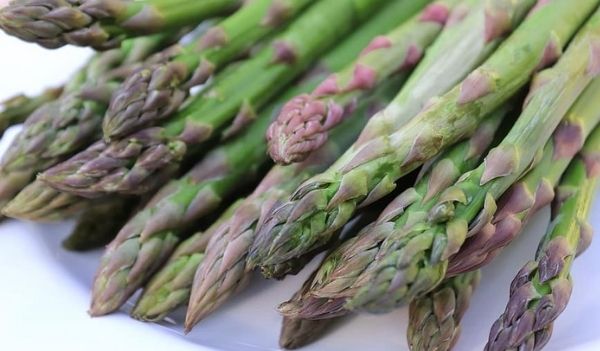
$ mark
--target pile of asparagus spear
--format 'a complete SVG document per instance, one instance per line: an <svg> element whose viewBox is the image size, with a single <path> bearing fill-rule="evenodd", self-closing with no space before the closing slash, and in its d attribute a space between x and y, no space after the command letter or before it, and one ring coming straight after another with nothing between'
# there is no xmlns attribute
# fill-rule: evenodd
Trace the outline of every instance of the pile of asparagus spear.
<svg viewBox="0 0 600 351"><path fill-rule="evenodd" d="M299 348L321 337L329 325L352 313L385 313L408 304L410 319L407 336L411 350L450 350L458 339L461 319L481 277L480 269L514 241L533 214L552 202L552 219L537 251L512 280L506 310L491 327L486 350L540 350L551 337L553 323L568 304L573 282L570 273L573 260L590 245L592 233L588 218L600 168L600 0L82 0L13 0L0 9L0 28L10 35L52 49L68 45L92 47L98 51L63 87L50 89L35 97L19 96L2 103L0 129L22 122L23 126L0 161L0 204L4 217L43 222L77 218L77 226L64 243L67 249L83 251L107 245L93 284L90 316L102 316L116 311L138 291L142 290L130 315L141 321L159 321L180 306L187 306L185 325L187 332L245 287L257 269L267 278L281 279L300 270L317 255L327 251L319 266L294 296L278 307L284 317L279 344L285 348Z"/></svg>

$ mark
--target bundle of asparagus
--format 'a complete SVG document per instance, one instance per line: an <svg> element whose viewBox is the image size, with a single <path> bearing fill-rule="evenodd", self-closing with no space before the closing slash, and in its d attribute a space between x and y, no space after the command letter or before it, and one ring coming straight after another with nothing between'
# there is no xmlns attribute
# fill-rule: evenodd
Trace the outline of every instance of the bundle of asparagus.
<svg viewBox="0 0 600 351"><path fill-rule="evenodd" d="M540 349L549 341L554 322L566 307L573 285L570 271L573 259L590 245L591 227L587 224L600 164L600 0L510 0L141 0L14 0L0 9L0 28L11 35L54 49L68 44L102 49L61 88L49 89L34 97L18 96L1 104L0 131L20 122L24 126L0 161L0 206L5 216L34 221L53 221L76 217L79 221L63 246L79 252L107 245L94 280L90 314L95 317L116 311L142 289L130 315L141 321L160 321L179 307L188 305L184 328L189 331L244 288L258 268L264 277L279 279L299 272L320 252L330 250L292 298L278 307L284 317L279 346L296 349L319 339L339 317L352 313L383 313L409 304L408 342L411 350L449 350L457 343L462 319L485 265L507 249L533 214L553 201L553 220L532 262L527 263L512 282L507 309L491 328L486 350ZM185 44L181 35L196 25L204 30ZM413 187L403 188L409 173L421 168Z"/></svg>

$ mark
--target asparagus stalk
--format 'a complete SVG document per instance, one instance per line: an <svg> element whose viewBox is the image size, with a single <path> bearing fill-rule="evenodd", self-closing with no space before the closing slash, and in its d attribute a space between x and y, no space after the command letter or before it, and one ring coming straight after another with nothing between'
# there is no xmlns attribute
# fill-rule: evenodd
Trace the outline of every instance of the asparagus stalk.
<svg viewBox="0 0 600 351"><path fill-rule="evenodd" d="M251 245L255 239L255 228L264 220L263 215L271 208L284 201L301 182L329 166L355 139L365 123L375 106L383 106L398 88L398 78L386 86L382 86L372 98L365 102L355 111L354 116L336 130L331 140L304 162L288 166L274 166L253 193L239 208L228 223L212 237L207 250L206 258L198 268L194 278L192 292L186 318L186 328L190 328L219 307L232 296L244 288L252 272L246 268L246 258ZM308 253L305 257L293 261L288 265L276 265L268 267L267 276L276 278L299 270L313 257L314 253Z"/></svg>
<svg viewBox="0 0 600 351"><path fill-rule="evenodd" d="M274 32L292 19L314 0L257 0L248 4L210 29L196 41L186 46L178 46L170 49L166 60L145 67L128 78L115 93L103 122L104 137L108 140L125 136L136 130L169 116L179 108L189 93L190 88L205 83L207 79L264 37Z"/></svg>
<svg viewBox="0 0 600 351"><path fill-rule="evenodd" d="M469 305L473 292L479 283L481 272L476 270L446 280L432 291L410 303L409 312L409 322L407 336L411 351L447 351L453 348L460 334L460 322Z"/></svg>
<svg viewBox="0 0 600 351"><path fill-rule="evenodd" d="M274 161L283 164L287 164L304 160L312 151L317 149L326 142L328 131L340 123L359 98L368 93L391 75L399 71L407 71L417 64L426 48L435 40L448 18L447 13L457 1L449 0L432 3L420 13L385 35L374 38L357 59L340 71L333 74L327 78L309 94L303 94L293 98L283 107L278 117L271 125L267 133L267 139L269 143L269 152Z"/></svg>
<svg viewBox="0 0 600 351"><path fill-rule="evenodd" d="M160 321L170 312L188 301L191 288L191 282L197 267L204 260L206 247L210 239L231 216L244 200L239 200L233 203L207 230L195 234L178 245L176 249L162 268L156 273L145 287L142 295L138 300L131 314L134 318L144 321Z"/></svg>
<svg viewBox="0 0 600 351"><path fill-rule="evenodd" d="M447 26L433 45L427 52L424 58L398 95L391 103L387 110L373 117L363 132L366 136L388 134L397 130L407 123L430 103L435 97L446 93L463 79L492 54L507 35L520 25L525 15L535 1L525 1L485 0L478 2L478 7L468 13L464 3L458 5L454 10ZM465 16L464 20L455 23Z"/></svg>
<svg viewBox="0 0 600 351"><path fill-rule="evenodd" d="M116 238L107 248L95 279L90 312L93 316L103 315L114 311L120 307L160 265L174 249L176 244L180 241L179 232L187 228L200 218L214 210L235 191L255 177L263 164L267 161L265 144L262 137L270 121L270 113L264 113L247 130L243 135L213 150L180 179L173 180L163 187L144 209L131 218L119 232Z"/></svg>
<svg viewBox="0 0 600 351"><path fill-rule="evenodd" d="M320 0L292 24L273 45L268 46L253 58L216 77L211 88L191 101L187 106L161 127L145 129L116 142L108 144L98 143L69 160L48 170L40 178L60 190L90 197L105 193L139 193L145 191L156 177L177 168L182 158L190 148L196 148L230 123L231 128L225 131L226 135L234 134L255 118L255 112L272 99L278 92L299 75L328 48L332 46L381 7L389 0Z"/></svg>
<svg viewBox="0 0 600 351"><path fill-rule="evenodd" d="M420 180L413 187L406 190L391 202L381 213L377 220L363 229L358 236L347 241L326 258L318 270L310 289L302 301L287 303L280 311L286 315L304 318L327 318L348 313L344 307L345 299L355 293L354 285L358 284L359 277L373 265L376 259L381 256L382 246L386 239L395 233L404 233L427 217L428 211L435 205L437 194L457 180L463 173L476 167L493 140L501 121L511 109L508 105L501 108L486 119L471 138L458 144L444 153L429 167L425 168Z"/></svg>
<svg viewBox="0 0 600 351"><path fill-rule="evenodd" d="M34 42L46 48L58 48L68 44L80 46L90 46L99 50L103 50L118 47L123 40L130 37L161 32L167 29L179 28L198 23L205 19L234 11L242 2L241 0L66 0L14 0L0 10L0 27L7 33L29 42Z"/></svg>
<svg viewBox="0 0 600 351"><path fill-rule="evenodd" d="M74 216L84 210L90 207L92 201L69 194L59 192L39 180L35 180L18 193L14 199L7 203L2 210L2 214L8 217L24 220L40 222L52 222L66 219Z"/></svg>
<svg viewBox="0 0 600 351"><path fill-rule="evenodd" d="M68 250L75 251L86 251L102 247L109 243L113 239L115 234L127 220L132 213L135 206L135 201L131 199L116 198L91 206L82 212L72 232L62 243L63 247Z"/></svg>
<svg viewBox="0 0 600 351"><path fill-rule="evenodd" d="M391 134L362 134L356 143L327 171L310 179L297 189L289 202L274 210L259 230L271 233L271 239L255 243L250 259L252 265L264 265L283 262L313 250L327 242L334 232L349 220L358 207L364 206L392 191L395 187L394 182L401 177L452 144L472 134L483 118L501 105L528 82L532 73L559 55L559 50L567 42L598 4L598 1L581 1L576 8L567 0L542 1L543 2L488 59L462 82L412 119L408 124ZM589 56L587 52L583 56L586 62Z"/></svg>
<svg viewBox="0 0 600 351"><path fill-rule="evenodd" d="M32 181L37 173L66 159L79 150L87 146L99 135L102 117L106 109L110 93L119 79L136 69L140 61L162 47L172 42L174 36L168 33L133 40L125 42L122 47L95 55L85 67L80 70L68 84L62 97L55 101L42 105L25 121L23 129L15 138L0 162L0 202L2 206L28 184Z"/></svg>
<svg viewBox="0 0 600 351"><path fill-rule="evenodd" d="M456 184L444 190L428 215L428 222L405 233L387 238L383 251L376 264L359 278L360 284L354 287L357 292L346 302L346 308L382 312L395 308L429 291L441 281L446 273L449 257L458 252L467 237L476 233L491 220L497 206L495 200L530 169L537 152L541 149L582 91L600 71L596 68L600 58L597 51L593 49L600 38L600 9L591 18L583 27L555 66L542 72L535 78L522 114L504 140L487 155L485 160L478 168L463 175Z"/></svg>
<svg viewBox="0 0 600 351"><path fill-rule="evenodd" d="M571 108L549 141L544 146L543 153L537 165L507 191L500 199L498 203L498 210L494 215L494 219L483 227L480 232L468 238L457 254L450 258L448 267L447 276L451 276L479 268L486 264L490 261L519 234L526 221L541 208L550 203L554 197L554 190L567 167L575 155L580 149L590 133L600 120L600 79L594 79Z"/></svg>
<svg viewBox="0 0 600 351"><path fill-rule="evenodd" d="M456 5L448 17L449 24L427 51L423 59L385 113L380 113L370 121L366 129L372 132L390 133L404 124L421 110L430 98L446 92L463 78L494 51L505 35L520 23L528 9L534 4L535 0L474 0L470 0ZM403 60L393 55L402 55L411 64L423 54L423 47L411 42L410 34L412 30L420 32L428 28L436 33L442 28L433 26L432 18L441 18L431 15L433 11L441 12L442 3L431 4L419 17L383 37L377 37L369 47L378 49L363 56L344 70L332 76L310 95L304 95L292 100L269 130L268 135L271 156L277 162L287 163L302 159L311 149L324 141L328 132L343 116L344 109L362 90L369 89L371 80L382 79ZM401 68L406 68L405 60Z"/></svg>
<svg viewBox="0 0 600 351"><path fill-rule="evenodd" d="M591 242L592 228L586 221L591 209L600 170L600 128L596 128L579 157L571 163L557 189L557 195L553 208L553 220L536 253L535 260L527 263L517 274L511 285L509 300L505 311L492 327L485 350L489 351L500 350L541 349L551 337L551 326L567 305L572 289L571 266L575 257L583 252Z"/></svg>
<svg viewBox="0 0 600 351"><path fill-rule="evenodd" d="M38 108L43 105L59 98L62 93L62 88L52 88L44 91L37 96L29 97L23 94L12 97L0 103L0 137L10 126L24 122L26 118Z"/></svg>

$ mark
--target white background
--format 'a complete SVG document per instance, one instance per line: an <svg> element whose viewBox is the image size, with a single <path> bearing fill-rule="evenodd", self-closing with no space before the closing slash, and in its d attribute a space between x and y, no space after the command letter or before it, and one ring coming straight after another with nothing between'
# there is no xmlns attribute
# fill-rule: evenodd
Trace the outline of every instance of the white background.
<svg viewBox="0 0 600 351"><path fill-rule="evenodd" d="M280 318L273 308L292 294L302 281L302 277L294 277L281 283L258 281L250 289L200 325L185 339L177 328L165 328L133 321L124 313L93 319L86 315L91 280L99 252L83 255L63 252L59 247L60 240L69 232L69 224L41 225L8 221L0 224L0 350L58 350L62 351L99 350L171 350L206 350L200 344L224 350L275 350ZM463 322L463 334L456 350L481 350L492 322L504 308L510 281L520 266L533 255L539 237L543 234L549 211L543 211L531 224L520 238L484 272L483 281ZM46 87L60 84L79 66L90 52L82 49L66 48L48 51L0 34L0 100L19 92L35 93ZM556 324L553 338L546 350L599 350L600 302L600 275L597 268L600 257L600 244L595 241L590 250L577 261L574 268L575 287L571 304ZM361 316L350 319L321 341L305 350L405 350L406 310L383 316ZM600 203L598 200L592 215L593 227L600 230Z"/></svg>

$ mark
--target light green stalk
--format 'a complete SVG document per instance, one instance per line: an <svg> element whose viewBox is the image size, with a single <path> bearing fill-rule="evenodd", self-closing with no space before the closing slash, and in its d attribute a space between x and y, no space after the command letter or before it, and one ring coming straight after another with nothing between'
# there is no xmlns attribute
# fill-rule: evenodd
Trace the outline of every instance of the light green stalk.
<svg viewBox="0 0 600 351"><path fill-rule="evenodd" d="M534 349L540 349L550 340L553 322L565 309L570 297L573 286L572 278L570 273L573 260L589 246L592 238L592 228L587 221L591 210L600 172L600 128L596 128L586 143L582 153L570 165L556 190L557 196L553 208L553 219L535 255L535 260L527 263L517 274L510 287L510 297L505 311L492 326L485 351Z"/></svg>

